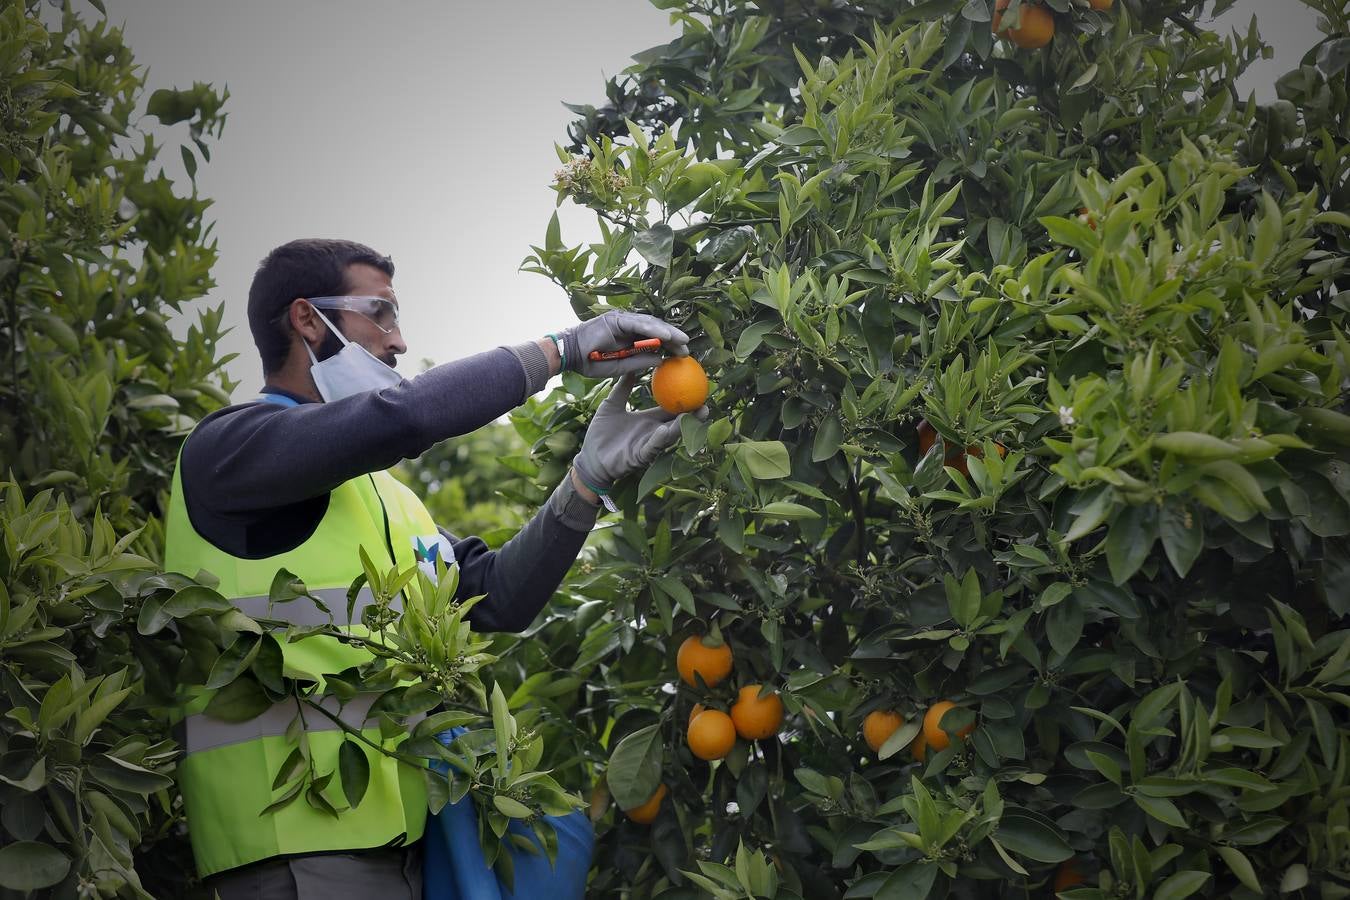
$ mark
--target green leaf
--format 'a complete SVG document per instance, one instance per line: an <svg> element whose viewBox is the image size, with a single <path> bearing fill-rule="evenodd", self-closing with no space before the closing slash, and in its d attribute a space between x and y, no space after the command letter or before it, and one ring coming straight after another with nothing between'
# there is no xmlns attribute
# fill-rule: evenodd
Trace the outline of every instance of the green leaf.
<svg viewBox="0 0 1350 900"><path fill-rule="evenodd" d="M171 787L174 782L170 777L108 754L101 754L90 763L88 770L93 779L108 787L136 793L147 794Z"/></svg>
<svg viewBox="0 0 1350 900"><path fill-rule="evenodd" d="M250 665L259 652L262 642L259 636L245 632L238 635L234 641L217 658L210 671L205 686L209 689L220 688L232 681Z"/></svg>
<svg viewBox="0 0 1350 900"><path fill-rule="evenodd" d="M669 225L662 223L634 235L633 245L640 255L654 266L669 268L674 246L674 233Z"/></svg>
<svg viewBox="0 0 1350 900"><path fill-rule="evenodd" d="M1180 900L1195 893L1212 877L1209 873L1199 871L1188 870L1175 873L1163 881L1154 891L1152 895L1152 900Z"/></svg>
<svg viewBox="0 0 1350 900"><path fill-rule="evenodd" d="M822 420L814 438L812 456L813 462L822 462L835 455L842 440L842 424L840 418L836 415L827 414Z"/></svg>
<svg viewBox="0 0 1350 900"><path fill-rule="evenodd" d="M304 582L286 569L280 568L275 574L269 589L269 602L272 604L288 602L307 594L307 588Z"/></svg>
<svg viewBox="0 0 1350 900"><path fill-rule="evenodd" d="M1160 529L1163 546L1166 556L1178 575L1185 577L1191 569L1203 548L1204 534L1203 513L1170 497L1162 510Z"/></svg>
<svg viewBox="0 0 1350 900"><path fill-rule="evenodd" d="M1107 560L1113 581L1118 585L1122 585L1134 575L1147 558L1158 535L1157 507L1152 502L1139 505L1126 506L1116 515L1109 529L1106 541Z"/></svg>
<svg viewBox="0 0 1350 900"><path fill-rule="evenodd" d="M177 619L216 614L226 612L234 608L230 602L215 590L199 585L191 585L178 591L163 604L162 614Z"/></svg>
<svg viewBox="0 0 1350 900"><path fill-rule="evenodd" d="M1144 812L1163 823L1180 828L1187 828L1187 822L1176 805L1166 798L1152 797L1136 793L1133 797L1134 801Z"/></svg>
<svg viewBox="0 0 1350 900"><path fill-rule="evenodd" d="M655 579L656 584L669 595L676 600L681 609L691 616L697 614L695 600L691 591L681 580L673 576L662 576Z"/></svg>
<svg viewBox="0 0 1350 900"><path fill-rule="evenodd" d="M1043 818L1027 811L1010 808L1004 811L995 834L1006 850L1040 863L1055 863L1064 861L1073 855L1073 851L1057 828Z"/></svg>
<svg viewBox="0 0 1350 900"><path fill-rule="evenodd" d="M958 582L951 576L944 576L944 584L947 597L949 610L955 622L963 629L969 628L979 615L982 598L978 574L973 567L968 569L962 581Z"/></svg>
<svg viewBox="0 0 1350 900"><path fill-rule="evenodd" d="M656 790L660 782L664 750L658 725L654 724L635 731L625 737L615 748L610 758L606 781L615 800L620 809L630 809L640 806L648 800Z"/></svg>
<svg viewBox="0 0 1350 900"><path fill-rule="evenodd" d="M369 783L370 769L369 761L364 748L354 740L344 740L339 749L338 769L341 785L349 806L354 809L361 803Z"/></svg>
<svg viewBox="0 0 1350 900"><path fill-rule="evenodd" d="M1064 543L1069 543L1089 534L1104 522L1114 506L1111 491L1099 487L1084 504L1081 500L1073 508L1077 515L1073 524L1063 538Z"/></svg>
<svg viewBox="0 0 1350 900"><path fill-rule="evenodd" d="M493 804L497 810L510 818L520 819L529 818L534 812L526 805L508 796L501 794L493 794Z"/></svg>
<svg viewBox="0 0 1350 900"><path fill-rule="evenodd" d="M1074 218L1066 218L1055 216L1045 216L1039 220L1055 243L1074 248L1086 256L1100 245L1100 237L1088 226Z"/></svg>
<svg viewBox="0 0 1350 900"><path fill-rule="evenodd" d="M514 733L514 720L510 712L508 703L499 683L494 683L491 695L491 709L496 748L496 770L498 778L504 780L508 777L508 768L510 756L509 746Z"/></svg>
<svg viewBox="0 0 1350 900"><path fill-rule="evenodd" d="M1232 443L1209 434L1190 431L1178 431L1158 435L1153 438L1153 444L1157 449L1189 460L1200 461L1209 461L1234 458L1239 455L1240 449Z"/></svg>
<svg viewBox="0 0 1350 900"><path fill-rule="evenodd" d="M1075 648L1081 635L1085 619L1082 607L1076 596L1050 608L1045 614L1046 635L1052 648L1060 655L1065 656Z"/></svg>
<svg viewBox="0 0 1350 900"><path fill-rule="evenodd" d="M887 877L873 896L878 900L920 900L928 896L939 872L938 865L930 862L917 861L904 864Z"/></svg>
<svg viewBox="0 0 1350 900"><path fill-rule="evenodd" d="M1122 773L1120 765L1108 755L1094 751L1089 750L1084 753L1088 759L1101 774L1117 786L1122 786Z"/></svg>
<svg viewBox="0 0 1350 900"><path fill-rule="evenodd" d="M760 346L765 336L776 329L777 323L770 321L758 321L744 328L738 337L734 353L737 359L746 359ZM722 421L730 425L728 420L723 419Z"/></svg>
<svg viewBox="0 0 1350 900"><path fill-rule="evenodd" d="M878 750L878 759L883 760L889 759L897 753L909 747L922 728L922 719L916 717L910 721L904 722L896 731L892 733Z"/></svg>
<svg viewBox="0 0 1350 900"><path fill-rule="evenodd" d="M246 676L240 676L226 685L213 696L205 711L208 715L232 722L242 722L256 717L273 705L256 680Z"/></svg>
<svg viewBox="0 0 1350 900"><path fill-rule="evenodd" d="M796 147L808 144L820 143L821 139L817 130L808 126L799 124L792 126L781 132L776 139L777 143L783 146Z"/></svg>
<svg viewBox="0 0 1350 900"><path fill-rule="evenodd" d="M1229 846L1218 846L1217 851L1229 868L1242 884L1258 894L1263 894L1263 888L1249 859L1237 848Z"/></svg>
<svg viewBox="0 0 1350 900"><path fill-rule="evenodd" d="M819 513L809 507L796 503L784 501L776 501L754 510L755 514L767 517L791 520L802 519L815 519L820 517Z"/></svg>
<svg viewBox="0 0 1350 900"><path fill-rule="evenodd" d="M1307 866L1302 863L1295 863L1285 870L1282 876L1279 891L1283 894L1293 893L1306 887L1310 881Z"/></svg>
<svg viewBox="0 0 1350 900"><path fill-rule="evenodd" d="M32 841L19 841L0 848L0 886L13 890L27 892L50 887L60 882L69 870L71 860L57 848L49 844Z"/></svg>
<svg viewBox="0 0 1350 900"><path fill-rule="evenodd" d="M786 446L780 441L755 441L734 443L725 445L726 450L744 464L746 468L753 477L760 480L770 480L788 477L791 473L790 459Z"/></svg>

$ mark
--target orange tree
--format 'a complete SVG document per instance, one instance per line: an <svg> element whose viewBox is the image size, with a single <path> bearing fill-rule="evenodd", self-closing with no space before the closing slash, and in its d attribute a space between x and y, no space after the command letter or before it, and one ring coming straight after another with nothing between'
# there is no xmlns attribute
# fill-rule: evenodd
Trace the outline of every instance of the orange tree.
<svg viewBox="0 0 1350 900"><path fill-rule="evenodd" d="M1054 26L1040 50L994 36L995 0L823 3L658 0L683 30L671 43L643 52L602 108L579 106L555 188L598 214L601 240L569 247L554 220L525 266L558 282L581 317L612 306L654 312L683 326L713 383L709 421L687 423L679 448L615 492L621 511L574 573L559 609L503 654L497 677L516 686L511 704L543 706L550 765L576 785L600 768L591 803L600 838L590 889L599 897L1025 897L1346 896L1349 891L1350 685L1350 344L1347 340L1347 4L1312 0L1325 33L1265 105L1240 97L1234 80L1261 49L1258 35L1209 33L1205 17L1225 2L1045 0L1030 17ZM544 483L560 478L572 450L548 431L579 432L607 387L567 375L552 399L516 417ZM748 696L772 709L712 762L692 754L686 737L692 705L727 712ZM676 675L676 648L705 633L731 646L733 670L715 686ZM878 709L900 718L873 753L861 726ZM1000 30L1012 34L1033 6L1000 2Z"/></svg>
<svg viewBox="0 0 1350 900"><path fill-rule="evenodd" d="M193 656L183 648L207 649L205 618L185 619L179 643L156 615L172 597L175 615L202 613L186 580L156 571L162 536L159 515L178 445L196 420L227 402L220 309L205 310L177 336L165 322L209 291L216 247L204 218L211 201L164 176L152 125L184 123L190 142L176 148L191 173L223 128L225 94L204 86L143 94L144 75L117 29L66 10L41 12L37 0L0 2L0 454L0 731L0 896L185 896L191 869L172 777L177 752L164 711L183 677L201 679L217 653Z"/></svg>

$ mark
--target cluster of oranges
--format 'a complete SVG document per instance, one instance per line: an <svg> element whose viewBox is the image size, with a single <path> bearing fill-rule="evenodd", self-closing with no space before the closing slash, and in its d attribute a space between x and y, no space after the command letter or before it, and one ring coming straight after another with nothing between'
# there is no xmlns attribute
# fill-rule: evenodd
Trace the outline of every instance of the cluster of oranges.
<svg viewBox="0 0 1350 900"><path fill-rule="evenodd" d="M687 723L686 740L692 755L706 761L722 759L733 749L738 738L751 741L769 738L777 734L784 718L784 706L778 695L759 684L741 686L729 713L697 703L692 709ZM690 636L681 645L677 653L676 665L681 679L693 688L714 688L731 674L734 656L729 645L717 637ZM938 752L947 748L953 737L964 738L974 730L973 723L950 733L942 728L942 718L957 705L948 699L932 705L925 713L921 730L910 746L915 759L922 762L929 751ZM894 710L876 710L865 716L862 729L864 740L873 752L878 752L890 736L904 724L902 716ZM668 787L662 783L645 803L624 811L631 820L640 824L650 824L655 819L668 792Z"/></svg>
<svg viewBox="0 0 1350 900"><path fill-rule="evenodd" d="M940 752L948 747L953 736L963 739L975 729L973 723L957 730L954 735L943 729L941 722L946 713L957 706L951 700L942 700L932 705L925 713L921 729L910 746L911 751L917 761L923 762L929 750ZM890 736L905 724L902 716L894 710L875 710L865 717L862 730L865 741L874 752L878 752Z"/></svg>
<svg viewBox="0 0 1350 900"><path fill-rule="evenodd" d="M1044 6L1025 0L1019 8L1019 21L1015 27L1002 28L1002 13L1009 7L1011 0L997 0L996 6L991 25L991 30L1000 37L1009 40L1023 49L1039 49L1049 44L1055 33L1055 18ZM1093 10L1104 11L1112 7L1114 0L1089 0L1089 5Z"/></svg>
<svg viewBox="0 0 1350 900"><path fill-rule="evenodd" d="M723 758L733 749L738 738L751 741L769 738L777 734L784 718L784 706L777 693L765 690L761 684L750 684L741 687L729 713L695 703L687 723L686 740L691 752L701 760L711 761ZM732 670L733 656L730 646L717 638L690 636L679 647L676 663L681 679L691 687L713 687L725 680ZM650 824L655 818L668 788L661 784L652 796L641 806L624 811L630 819L641 824Z"/></svg>
<svg viewBox="0 0 1350 900"><path fill-rule="evenodd" d="M690 715L686 736L691 752L700 759L711 761L725 757L734 746L737 737L747 740L758 740L771 737L779 731L784 715L783 703L776 693L764 690L761 684L750 684L740 688L729 713L696 704ZM733 658L729 645L716 639L692 636L683 642L677 654L677 665L682 681L693 687L698 687L700 678L708 688L716 686L730 674Z"/></svg>

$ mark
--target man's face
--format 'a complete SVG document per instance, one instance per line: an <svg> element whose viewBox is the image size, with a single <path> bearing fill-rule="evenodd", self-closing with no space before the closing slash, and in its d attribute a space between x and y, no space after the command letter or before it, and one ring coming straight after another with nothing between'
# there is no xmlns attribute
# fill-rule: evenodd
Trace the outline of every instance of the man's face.
<svg viewBox="0 0 1350 900"><path fill-rule="evenodd" d="M363 347L374 356L392 367L396 365L396 357L406 352L407 348L399 328L395 326L387 335L369 319L359 313L344 311L324 311L347 339ZM347 268L347 294L354 296L373 296L386 298L397 306L398 302L389 276L379 269L359 262ZM334 313L340 314L340 322L334 318Z"/></svg>

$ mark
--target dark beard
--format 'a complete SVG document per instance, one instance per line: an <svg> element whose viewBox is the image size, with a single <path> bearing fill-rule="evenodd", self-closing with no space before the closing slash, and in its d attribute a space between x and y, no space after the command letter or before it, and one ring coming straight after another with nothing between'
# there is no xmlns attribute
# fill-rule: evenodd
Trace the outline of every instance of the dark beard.
<svg viewBox="0 0 1350 900"><path fill-rule="evenodd" d="M315 356L318 361L326 360L340 352L344 345L335 333L333 329L325 328L324 335L319 347L315 352ZM329 313L334 328L341 329L340 313L333 311Z"/></svg>

